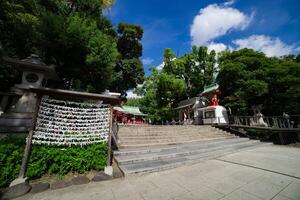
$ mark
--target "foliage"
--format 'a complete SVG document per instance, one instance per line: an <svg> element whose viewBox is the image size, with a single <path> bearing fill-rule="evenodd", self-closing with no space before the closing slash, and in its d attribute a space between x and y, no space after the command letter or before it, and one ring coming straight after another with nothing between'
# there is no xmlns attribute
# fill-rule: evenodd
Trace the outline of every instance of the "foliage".
<svg viewBox="0 0 300 200"><path fill-rule="evenodd" d="M192 52L177 58L175 56L171 49L167 48L164 53L164 68L159 72L155 67L151 68L153 74L146 78L143 88L138 90L139 93L144 94L144 97L141 101L141 110L148 114L148 118L153 122L164 120L170 120L175 117L175 113L174 108L176 108L181 100L197 96L203 90L204 86L212 83L216 72L216 55L214 51L207 53L207 47L194 47Z"/></svg>
<svg viewBox="0 0 300 200"><path fill-rule="evenodd" d="M96 21L81 18L77 15L69 18L70 19L66 22L70 24L67 28L63 41L66 51L70 54L65 62L65 67L56 69L62 74L64 74L64 79L72 86L75 80L80 81L79 88L74 89L83 89L92 92L102 91L107 88L110 83L113 68L118 54L114 40L114 39L98 30ZM84 79L82 75L82 74L84 74Z"/></svg>
<svg viewBox="0 0 300 200"><path fill-rule="evenodd" d="M114 69L113 81L110 87L111 90L119 92L125 94L128 89L135 88L139 84L143 83L144 79L144 71L142 63L139 58L142 56L142 46L141 41L143 34L143 30L140 26L123 23L118 24L118 40L117 45L120 55L116 65Z"/></svg>
<svg viewBox="0 0 300 200"><path fill-rule="evenodd" d="M241 49L241 50L229 52L229 51L222 52L219 62L220 71L217 78L222 90L221 99L222 100L221 104L231 108L234 114L239 114L252 115L252 106L257 105L263 105L263 113L266 115L280 115L284 112L291 114L299 114L300 110L300 97L299 93L300 89L300 64L296 62L296 56L292 56L280 58L269 58L262 53L247 49Z"/></svg>
<svg viewBox="0 0 300 200"><path fill-rule="evenodd" d="M142 105L141 102L141 98L129 98L131 99L127 99L127 101L123 104L127 106L140 107Z"/></svg>
<svg viewBox="0 0 300 200"><path fill-rule="evenodd" d="M170 119L174 117L174 113L173 109L177 106L178 101L183 95L186 90L186 86L185 82L181 79L177 78L173 75L168 74L164 72L160 72L155 68L151 68L152 73L146 80L143 87L145 88L145 96L141 100L141 111L147 113L152 122L156 122L158 121Z"/></svg>
<svg viewBox="0 0 300 200"><path fill-rule="evenodd" d="M120 36L118 42L118 48L123 58L129 59L134 58L138 58L143 55L142 54L142 43L141 45L140 41L142 38L143 34L143 30L140 26L131 24L121 23L118 26L118 32Z"/></svg>
<svg viewBox="0 0 300 200"><path fill-rule="evenodd" d="M197 96L203 89L205 85L211 84L214 80L214 75L216 72L216 54L214 50L209 53L207 51L207 47L199 47L193 46L192 52L184 55L180 57L176 58L172 50L167 48L164 53L164 60L165 66L164 64L163 72L174 75L178 78L182 79L185 81L187 88L186 94L186 98L191 98Z"/></svg>
<svg viewBox="0 0 300 200"><path fill-rule="evenodd" d="M102 143L100 144L94 144L81 147L77 146L69 147L59 147L43 145L33 145L26 176L32 179L40 177L45 174L55 174L64 175L70 172L84 173L86 171L93 169L98 170L102 170L106 164L107 156L107 143ZM12 180L16 178L19 172L23 154L24 146L24 140L9 139L10 140L1 141L0 154L0 187L7 186Z"/></svg>
<svg viewBox="0 0 300 200"><path fill-rule="evenodd" d="M144 31L137 25L119 24L118 35L111 22L102 13L104 9L109 7L115 2L112 0L91 0L87 1L47 0L42 1L34 0L23 1L19 0L4 0L0 2L0 47L5 54L23 59L33 53L37 54L48 64L54 64L59 75L62 80L61 87L94 92L101 92L110 87L113 91L115 86L120 91L125 91L129 88L135 87L137 83L142 82L144 73L142 65L138 58L142 55L142 46L139 42ZM15 79L6 78L7 73L10 69L3 68L0 62L0 82L8 82ZM122 77L116 81L113 77L124 70ZM118 67L115 67L118 62Z"/></svg>
<svg viewBox="0 0 300 200"><path fill-rule="evenodd" d="M10 182L14 180L17 177L20 170L24 148L24 139L14 139L10 138L5 140L0 140L0 188L8 186Z"/></svg>
<svg viewBox="0 0 300 200"><path fill-rule="evenodd" d="M139 84L143 83L144 79L144 71L143 66L140 60L136 58L131 58L133 59L123 59L119 60L115 68L113 78L112 85L111 83L110 89L113 91L120 92L124 95L128 89L134 88Z"/></svg>
<svg viewBox="0 0 300 200"><path fill-rule="evenodd" d="M164 68L160 72L156 68L152 68L152 74L146 80L142 88L137 91L145 96L139 102L142 111L148 115L152 122L171 119L175 116L174 109L178 104L180 100L197 96L202 91L204 86L216 81L219 83L221 91L221 105L231 108L233 114L248 115L253 115L252 106L262 105L264 115L280 115L284 112L291 114L300 114L300 72L299 55L288 55L280 58L272 57L268 57L263 53L248 49L243 49L236 51L223 51L217 56L214 51L207 53L207 47L193 47L192 52L176 58L171 49L166 49L164 53Z"/></svg>
<svg viewBox="0 0 300 200"><path fill-rule="evenodd" d="M46 173L53 174L57 173L61 175L65 175L69 172L74 172L83 173L86 171L93 169L98 170L102 170L106 164L107 156L107 146L106 142L101 144L94 144L81 147L77 146L67 147L66 148L50 146L41 145L37 145L33 147L32 152L29 163L28 169L26 175L30 178L36 178L41 176Z"/></svg>

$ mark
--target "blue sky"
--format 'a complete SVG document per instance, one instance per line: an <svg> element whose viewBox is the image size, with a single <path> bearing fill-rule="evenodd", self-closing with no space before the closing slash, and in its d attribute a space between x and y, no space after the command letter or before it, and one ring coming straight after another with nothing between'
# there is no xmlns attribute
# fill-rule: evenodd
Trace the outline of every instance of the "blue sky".
<svg viewBox="0 0 300 200"><path fill-rule="evenodd" d="M300 54L300 0L243 0L219 1L197 0L116 0L116 3L107 15L113 22L116 27L119 22L124 22L142 25L144 30L143 45L143 59L146 76L149 74L148 66L157 66L161 64L163 52L165 48L170 48L179 56L184 54L190 52L192 44L198 46L205 45L212 49L219 51L226 49L252 48L265 53L269 56L279 56L291 53Z"/></svg>

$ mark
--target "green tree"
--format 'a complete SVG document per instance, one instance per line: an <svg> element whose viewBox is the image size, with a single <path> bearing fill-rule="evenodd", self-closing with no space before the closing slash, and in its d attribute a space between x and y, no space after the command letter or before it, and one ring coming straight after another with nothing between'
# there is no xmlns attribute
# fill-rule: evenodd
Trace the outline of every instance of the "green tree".
<svg viewBox="0 0 300 200"><path fill-rule="evenodd" d="M192 52L184 55L175 59L175 56L171 49L167 48L164 53L164 66L163 71L167 73L175 76L184 80L187 86L187 90L185 94L186 98L191 98L197 96L203 90L204 86L210 84L214 81L214 77L216 70L216 54L214 50L209 53L207 51L207 47L199 47L193 46Z"/></svg>
<svg viewBox="0 0 300 200"><path fill-rule="evenodd" d="M60 34L61 39L58 41L57 46L61 45L63 50L59 54L53 52L55 49L50 50L51 54L49 54L50 59L55 56L55 60L64 64L58 65L57 70L60 75L63 79L66 87L68 88L81 89L92 92L100 92L107 88L110 84L112 73L118 54L116 46L115 39L110 36L105 34L98 29L96 21L82 18L77 15L75 15L68 18L66 22L66 31ZM48 48L51 49L51 43Z"/></svg>
<svg viewBox="0 0 300 200"><path fill-rule="evenodd" d="M140 98L129 98L131 99L127 99L127 101L123 104L127 106L140 107L141 106L141 102L143 100Z"/></svg>
<svg viewBox="0 0 300 200"><path fill-rule="evenodd" d="M186 54L175 59L174 54L171 49L166 49L164 53L164 60L165 64L162 71L152 68L152 74L146 79L143 88L138 91L145 96L140 101L142 111L148 114L148 116L152 121L171 120L174 116L174 109L180 100L199 95L199 93L205 85L214 82L214 78L218 72L216 81L219 83L221 91L221 105L232 108L233 114L252 115L252 105L263 105L263 114L268 115L280 115L284 112L291 114L299 114L300 110L300 65L297 59L300 56L290 56L278 58L275 57L271 58L262 53L249 49L243 49L236 51L223 51L217 57L214 51L207 53L207 47L193 47L192 53ZM216 57L218 59L218 67L216 67Z"/></svg>
<svg viewBox="0 0 300 200"><path fill-rule="evenodd" d="M4 0L0 2L0 36L1 34L0 43L0 47L7 53L20 56L21 57L26 57L34 48L34 44L36 43L39 36L37 31L40 24L41 23L39 19L36 15L33 6L35 3L35 1L31 0L24 2L20 0L14 0L10 1Z"/></svg>
<svg viewBox="0 0 300 200"><path fill-rule="evenodd" d="M216 53L212 50L209 54L206 47L194 47L192 52L176 58L174 52L169 48L165 49L163 56L164 63L164 67L160 72L155 68L151 68L152 73L146 80L142 89L139 89L139 92L145 94L141 101L141 108L143 112L147 113L149 118L153 121L170 120L175 117L175 113L174 108L176 108L181 100L197 96L203 89L205 85L210 84L214 81L214 77L216 70Z"/></svg>
<svg viewBox="0 0 300 200"><path fill-rule="evenodd" d="M142 53L142 46L140 41L143 31L138 25L119 24L118 33L114 29L110 21L102 15L103 10L111 6L115 2L111 0L68 1L66 0L42 0L44 1L33 0L24 1L18 0L4 0L0 2L0 47L7 55L17 57L21 59L26 57L33 53L37 54L48 64L55 64L58 73L62 80L62 87L67 88L96 92L100 92L110 87L112 90L125 91L129 88L135 87L137 83L141 83L143 79L144 73L142 65L139 59ZM4 76L7 70L2 70L0 73Z"/></svg>
<svg viewBox="0 0 300 200"><path fill-rule="evenodd" d="M268 85L268 94L264 106L265 113L269 113L269 115L280 115L284 112L296 115L300 113L300 64L296 62L287 61L279 59L274 59L275 64L271 69L271 67L266 69L266 73L265 80Z"/></svg>
<svg viewBox="0 0 300 200"><path fill-rule="evenodd" d="M221 99L222 100L221 104L230 107L235 114L252 114L252 109L250 108L254 105L263 105L263 113L266 115L280 115L284 112L291 114L296 114L300 112L300 108L299 104L300 98L299 94L300 86L300 65L295 61L296 56L288 56L280 58L269 58L262 53L247 49L242 49L237 51L226 51L221 53L219 60L220 71L217 78L222 90Z"/></svg>
<svg viewBox="0 0 300 200"><path fill-rule="evenodd" d="M174 62L173 62L175 59L175 55L173 51L169 48L166 48L163 55L164 61L164 69L163 67L164 72L169 73L167 74L172 74L176 75L178 72L176 68L176 66Z"/></svg>
<svg viewBox="0 0 300 200"><path fill-rule="evenodd" d="M128 89L136 88L137 84L142 84L144 80L144 71L142 63L139 58L141 57L142 53L142 46L141 41L143 34L143 30L140 26L131 24L120 23L118 27L118 38L117 45L120 55L118 59L117 64L114 69L113 81L110 87L112 91L117 91L125 94Z"/></svg>
<svg viewBox="0 0 300 200"><path fill-rule="evenodd" d="M140 26L132 24L120 23L118 26L118 32L119 36L118 43L118 47L119 51L124 59L127 59L138 58L143 55L142 54L142 45L140 42L143 36L143 30Z"/></svg>
<svg viewBox="0 0 300 200"><path fill-rule="evenodd" d="M151 68L152 73L146 80L143 87L145 88L145 96L141 100L141 110L144 112L149 114L147 118L150 118L152 122L159 122L162 120L169 120L173 118L175 113L174 112L174 108L177 107L178 103L186 90L186 85L183 79L177 78L173 75L168 74L164 72L160 72L154 67Z"/></svg>

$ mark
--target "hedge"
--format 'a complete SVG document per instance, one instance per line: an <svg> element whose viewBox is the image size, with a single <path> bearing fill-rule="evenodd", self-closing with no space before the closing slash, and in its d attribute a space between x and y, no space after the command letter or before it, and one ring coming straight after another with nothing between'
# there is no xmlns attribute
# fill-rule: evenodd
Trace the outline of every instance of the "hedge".
<svg viewBox="0 0 300 200"><path fill-rule="evenodd" d="M103 170L106 164L107 156L107 143L101 143L97 144L94 144L81 147L77 146L71 147L59 147L44 145L33 145L27 170L26 176L30 179L35 179L47 174L57 174L62 176L70 172L74 172L83 173L92 169L97 170ZM0 140L0 188L5 187L18 176L22 160L25 143L25 139L16 139L8 138L10 139Z"/></svg>

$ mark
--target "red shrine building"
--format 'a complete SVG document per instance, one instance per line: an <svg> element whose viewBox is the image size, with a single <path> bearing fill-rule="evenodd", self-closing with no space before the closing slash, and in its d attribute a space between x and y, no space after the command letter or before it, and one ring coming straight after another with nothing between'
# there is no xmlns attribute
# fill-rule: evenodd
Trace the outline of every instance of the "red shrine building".
<svg viewBox="0 0 300 200"><path fill-rule="evenodd" d="M180 121L189 124L194 124L198 125L205 124L224 124L228 123L228 119L227 112L225 107L219 105L219 101L218 96L220 94L219 85L215 83L204 87L203 93L201 91L200 97L196 97L189 99L181 101L178 106L175 110L178 111L178 117Z"/></svg>
<svg viewBox="0 0 300 200"><path fill-rule="evenodd" d="M123 124L144 124L145 122L145 116L147 116L147 115L141 112L138 107L127 106L124 106L120 107L114 107L113 112L115 119L118 123Z"/></svg>

